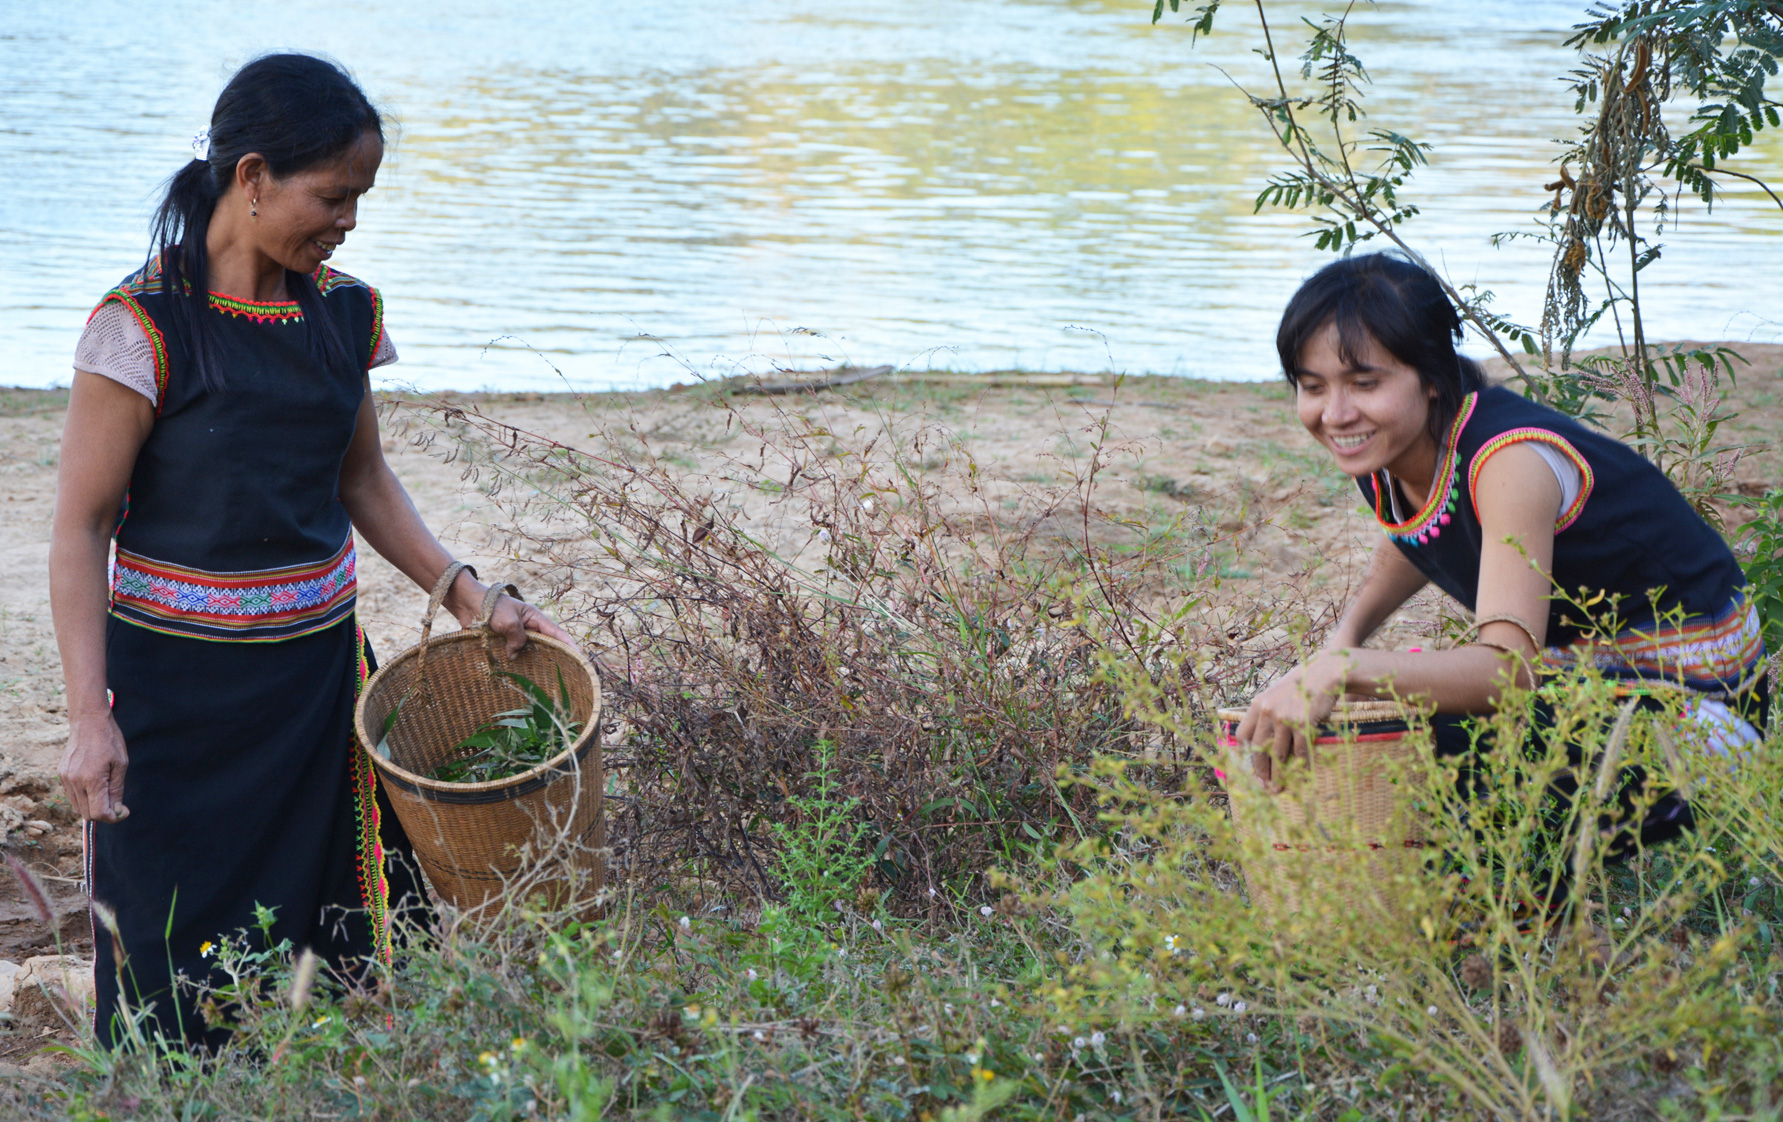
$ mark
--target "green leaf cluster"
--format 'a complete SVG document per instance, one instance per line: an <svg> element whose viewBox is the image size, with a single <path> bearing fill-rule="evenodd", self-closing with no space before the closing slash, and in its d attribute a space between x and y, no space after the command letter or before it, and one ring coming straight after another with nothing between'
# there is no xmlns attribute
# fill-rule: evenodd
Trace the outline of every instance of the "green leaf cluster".
<svg viewBox="0 0 1783 1122"><path fill-rule="evenodd" d="M568 689L560 669L557 676L560 697L556 699L525 676L507 671L497 672L528 698L528 704L496 714L489 723L460 743L451 758L434 769L432 777L445 782L474 783L503 779L531 770L567 749L579 737L583 724L573 719Z"/></svg>

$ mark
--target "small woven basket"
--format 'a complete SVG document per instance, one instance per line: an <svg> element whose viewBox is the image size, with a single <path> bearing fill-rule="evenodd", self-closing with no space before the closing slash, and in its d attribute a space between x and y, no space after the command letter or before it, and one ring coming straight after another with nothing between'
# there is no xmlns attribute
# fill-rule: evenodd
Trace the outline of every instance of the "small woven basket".
<svg viewBox="0 0 1783 1122"><path fill-rule="evenodd" d="M1289 914L1306 910L1308 890L1316 885L1332 888L1346 904L1365 903L1390 909L1398 892L1419 872L1428 855L1426 821L1400 781L1416 773L1427 755L1410 736L1412 714L1397 703L1382 701L1341 702L1315 735L1309 760L1290 769L1279 791L1271 792L1253 770L1250 751L1238 745L1235 733L1245 711L1219 709L1220 745L1225 751L1227 767L1219 773L1226 785L1233 825L1243 850L1246 885L1252 901L1266 910Z"/></svg>
<svg viewBox="0 0 1783 1122"><path fill-rule="evenodd" d="M470 912L498 900L509 886L544 889L553 900L593 894L604 882L604 860L597 851L605 841L602 763L598 734L602 695L593 665L574 648L535 633L518 655L509 660L498 650L502 642L487 626L500 591L516 594L511 585L492 589L477 625L433 639L430 622L457 568L453 568L434 592L420 643L379 669L361 693L354 722L428 880L441 899ZM524 773L488 782L456 783L430 778L439 766L463 754L459 746L499 713L528 704L524 693L498 671L521 675L555 696L566 690L572 718L581 724L580 736L565 751ZM400 704L401 711L386 737L385 721ZM380 741L388 744L389 756L378 753Z"/></svg>

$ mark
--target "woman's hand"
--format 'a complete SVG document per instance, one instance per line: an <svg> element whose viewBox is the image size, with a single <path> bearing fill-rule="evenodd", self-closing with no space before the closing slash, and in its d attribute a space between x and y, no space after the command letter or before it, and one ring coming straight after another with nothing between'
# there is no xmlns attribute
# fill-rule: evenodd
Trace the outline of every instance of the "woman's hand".
<svg viewBox="0 0 1783 1122"><path fill-rule="evenodd" d="M499 597L489 620L489 627L504 638L508 657L513 658L526 646L529 632L537 633L562 642L579 651L580 647L572 637L535 606L505 594ZM476 579L468 570L461 570L447 596L446 605L464 628L474 626L480 615L489 587Z"/></svg>
<svg viewBox="0 0 1783 1122"><path fill-rule="evenodd" d="M124 739L114 719L108 711L101 716L72 721L69 741L58 771L65 791L74 812L85 820L110 823L120 822L130 815L122 800L128 759Z"/></svg>
<svg viewBox="0 0 1783 1122"><path fill-rule="evenodd" d="M579 651L580 647L571 636L536 607L504 594L499 599L488 625L505 639L508 658L516 657L528 642L527 632L534 632L562 642Z"/></svg>
<svg viewBox="0 0 1783 1122"><path fill-rule="evenodd" d="M1350 656L1346 649L1324 651L1278 680L1253 700L1236 733L1239 744L1252 747L1251 763L1254 774L1272 791L1280 789L1276 781L1279 767L1296 754L1309 755L1308 732L1329 716L1345 689Z"/></svg>

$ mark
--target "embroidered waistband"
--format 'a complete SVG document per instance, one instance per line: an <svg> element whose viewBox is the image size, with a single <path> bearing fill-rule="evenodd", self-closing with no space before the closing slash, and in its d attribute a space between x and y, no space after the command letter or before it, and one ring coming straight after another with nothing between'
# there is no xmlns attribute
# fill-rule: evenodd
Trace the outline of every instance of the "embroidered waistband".
<svg viewBox="0 0 1783 1122"><path fill-rule="evenodd" d="M1666 681L1712 695L1737 690L1764 659L1765 652L1760 621L1754 605L1739 597L1720 616L1689 619L1676 626L1654 626L1627 629L1609 640L1587 638L1565 647L1548 647L1543 654L1543 664L1552 669L1567 669L1586 664L1609 676Z"/></svg>
<svg viewBox="0 0 1783 1122"><path fill-rule="evenodd" d="M111 612L118 618L165 633L229 641L274 641L292 638L334 625L353 611L356 597L356 552L351 536L333 557L314 563L251 572L219 573L178 566L118 549L113 569Z"/></svg>

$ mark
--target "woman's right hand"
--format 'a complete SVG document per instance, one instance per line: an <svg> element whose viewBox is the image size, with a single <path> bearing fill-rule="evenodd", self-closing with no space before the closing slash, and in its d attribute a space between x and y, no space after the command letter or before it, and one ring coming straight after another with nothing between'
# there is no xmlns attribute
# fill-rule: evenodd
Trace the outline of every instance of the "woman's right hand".
<svg viewBox="0 0 1783 1122"><path fill-rule="evenodd" d="M1350 656L1347 650L1324 650L1303 665L1295 668L1254 698L1236 732L1237 742L1250 748L1253 773L1271 793L1280 789L1279 779L1282 766L1295 755L1309 755L1309 733L1332 712L1345 689Z"/></svg>
<svg viewBox="0 0 1783 1122"><path fill-rule="evenodd" d="M101 716L73 721L69 740L59 770L65 793L74 811L84 820L109 823L122 822L130 813L122 801L128 758L123 736L111 714L107 712Z"/></svg>

